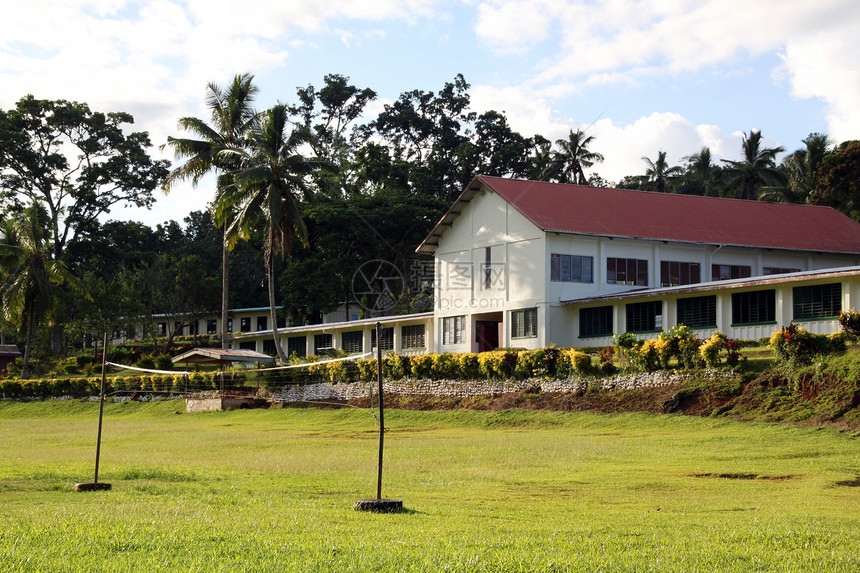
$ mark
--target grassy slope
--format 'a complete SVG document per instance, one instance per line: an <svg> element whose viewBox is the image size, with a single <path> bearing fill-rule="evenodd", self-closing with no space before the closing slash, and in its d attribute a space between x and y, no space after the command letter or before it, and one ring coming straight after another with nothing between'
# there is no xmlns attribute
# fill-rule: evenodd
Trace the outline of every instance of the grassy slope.
<svg viewBox="0 0 860 573"><path fill-rule="evenodd" d="M283 409L180 415L181 402L108 404L106 410L101 479L114 483L114 491L94 494L70 493L72 483L91 479L97 408L94 404L76 402L0 403L0 571L252 570L257 571L564 571L569 570L658 571L859 570L860 441L833 428L805 428L642 413L605 415L546 411L387 411L385 495L403 499L409 511L394 516L353 512L352 501L375 495L376 445L375 420L364 410Z"/></svg>
<svg viewBox="0 0 860 573"><path fill-rule="evenodd" d="M746 421L795 423L805 425L832 425L851 432L860 432L860 349L856 348L841 356L831 356L814 361L812 365L774 367L772 353L763 347L743 350L749 358L747 369L738 374L727 372L693 374L687 381L670 386L620 391L588 391L575 394L543 394L535 390L495 397L483 396L467 398L434 398L409 396L391 396L387 399L394 406L405 409L460 409L498 411L510 408L519 408L531 410L588 411L607 413L635 412L674 413L725 418ZM367 399L354 404L367 406Z"/></svg>

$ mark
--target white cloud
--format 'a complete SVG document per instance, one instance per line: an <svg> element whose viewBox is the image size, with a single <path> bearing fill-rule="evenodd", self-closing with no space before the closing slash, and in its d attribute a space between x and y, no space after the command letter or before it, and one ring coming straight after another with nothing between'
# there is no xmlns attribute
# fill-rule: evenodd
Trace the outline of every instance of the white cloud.
<svg viewBox="0 0 860 573"><path fill-rule="evenodd" d="M817 0L813 2L785 2L781 0L652 0L609 0L601 3L582 0L540 0L526 3L519 0L490 0L479 5L475 32L482 40L498 51L524 50L547 38L551 30L558 29L558 40L550 63L535 73L528 84L548 96L571 93L587 85L636 81L641 77L694 72L710 67L731 65L744 57L781 52L793 95L803 98L820 98L829 105L828 121L831 134L837 139L858 137L860 131L860 77L855 58L860 51L860 5L854 0Z"/></svg>
<svg viewBox="0 0 860 573"><path fill-rule="evenodd" d="M685 118L676 113L654 113L627 125L617 125L610 119L599 119L588 132L596 138L591 150L603 153L605 161L591 169L606 179L616 183L626 175L644 175L646 167L642 157L656 159L658 151L665 151L670 165L683 165L683 158L697 152L704 146L709 146L716 163L721 159L738 159L740 151L740 136L722 134L716 126L708 125L695 126Z"/></svg>

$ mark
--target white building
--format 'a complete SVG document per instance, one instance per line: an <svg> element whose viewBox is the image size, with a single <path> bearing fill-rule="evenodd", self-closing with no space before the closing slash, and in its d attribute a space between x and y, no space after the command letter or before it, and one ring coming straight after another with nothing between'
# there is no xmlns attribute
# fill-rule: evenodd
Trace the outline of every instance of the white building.
<svg viewBox="0 0 860 573"><path fill-rule="evenodd" d="M327 347L366 352L376 346L370 331L377 320L383 321L392 339L383 348L407 352L478 352L498 347L593 346L612 344L612 334L631 331L647 338L683 322L705 337L717 329L734 338L751 339L767 336L774 330L793 321L821 334L838 330L836 315L860 299L860 224L830 208L586 187L480 176L473 180L417 250L435 258L435 307L432 313L284 329L280 336L287 352L304 348L306 352ZM235 335L235 346L273 353L274 347L263 349L266 331Z"/></svg>

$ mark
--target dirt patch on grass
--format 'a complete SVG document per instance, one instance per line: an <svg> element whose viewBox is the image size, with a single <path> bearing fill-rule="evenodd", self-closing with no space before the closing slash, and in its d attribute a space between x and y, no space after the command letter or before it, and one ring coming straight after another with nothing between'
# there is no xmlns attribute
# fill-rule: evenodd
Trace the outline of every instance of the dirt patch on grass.
<svg viewBox="0 0 860 573"><path fill-rule="evenodd" d="M750 473L697 473L692 475L693 477L706 478L715 478L737 480L755 480L778 481L784 481L788 480L799 479L801 476L793 475L775 475L773 476Z"/></svg>

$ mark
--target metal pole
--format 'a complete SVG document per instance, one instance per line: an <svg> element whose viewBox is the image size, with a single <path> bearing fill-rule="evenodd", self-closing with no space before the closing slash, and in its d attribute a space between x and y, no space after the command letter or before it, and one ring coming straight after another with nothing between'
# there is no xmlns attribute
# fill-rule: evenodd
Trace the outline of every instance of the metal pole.
<svg viewBox="0 0 860 573"><path fill-rule="evenodd" d="M383 388L382 367L382 356L381 339L382 327L381 322L376 322L377 359L378 398L379 416L379 440L378 463L377 498L381 500L383 454L384 432Z"/></svg>
<svg viewBox="0 0 860 573"><path fill-rule="evenodd" d="M106 331L104 335L103 354L103 360L100 387L99 415L96 456L95 462L94 483L98 484L98 478L102 429L103 415L103 408L105 393L106 366L107 334Z"/></svg>

